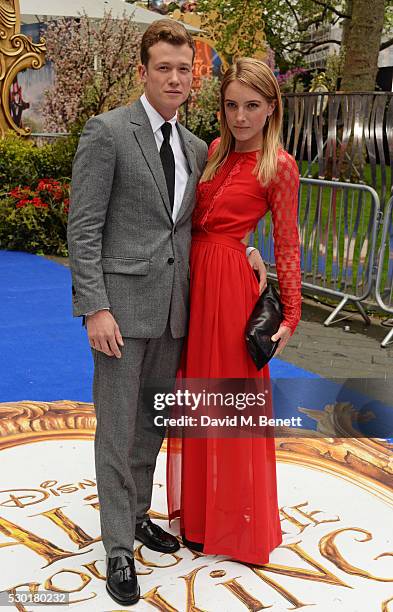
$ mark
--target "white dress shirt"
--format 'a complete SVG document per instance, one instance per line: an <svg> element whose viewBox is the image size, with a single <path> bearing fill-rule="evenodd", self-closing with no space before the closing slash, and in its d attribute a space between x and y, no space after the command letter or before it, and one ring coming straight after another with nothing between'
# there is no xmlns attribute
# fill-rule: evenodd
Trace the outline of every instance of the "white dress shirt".
<svg viewBox="0 0 393 612"><path fill-rule="evenodd" d="M172 220L175 222L183 199L184 193L190 172L187 160L183 151L180 136L177 127L177 113L176 115L167 121L172 127L170 141L174 156L175 162L175 183L174 204L172 214ZM163 136L161 131L161 127L166 121L149 102L145 94L142 94L140 100L148 116L154 135L158 150L159 152L163 141Z"/></svg>

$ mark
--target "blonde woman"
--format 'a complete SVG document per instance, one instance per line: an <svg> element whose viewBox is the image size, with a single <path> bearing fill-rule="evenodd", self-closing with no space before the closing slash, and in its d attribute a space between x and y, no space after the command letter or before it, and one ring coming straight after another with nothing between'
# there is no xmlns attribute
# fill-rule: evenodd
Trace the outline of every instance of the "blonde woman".
<svg viewBox="0 0 393 612"><path fill-rule="evenodd" d="M282 101L276 79L266 64L254 59L242 58L230 67L223 78L221 89L221 138L211 144L208 162L197 190L197 202L193 217L193 235L190 259L191 295L189 332L181 363L181 376L187 379L269 378L268 365L259 373L247 352L244 336L245 327L265 280L258 281L246 257L245 237L270 210L274 227L275 255L284 319L274 339L280 340L278 352L282 350L298 324L301 308L299 243L297 225L297 209L299 174L295 161L281 146ZM269 553L282 542L277 500L274 440L270 438L216 438L199 439L183 437L180 457L174 440L169 439L168 474L168 498L170 518L180 516L184 545L208 554L223 554L244 562L262 564L269 562Z"/></svg>

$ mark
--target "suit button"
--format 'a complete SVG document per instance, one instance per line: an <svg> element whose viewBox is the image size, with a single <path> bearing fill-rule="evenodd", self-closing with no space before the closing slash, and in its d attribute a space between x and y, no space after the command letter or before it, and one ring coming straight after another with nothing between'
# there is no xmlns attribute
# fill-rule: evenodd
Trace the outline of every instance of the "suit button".
<svg viewBox="0 0 393 612"><path fill-rule="evenodd" d="M174 264L174 260L175 261L173 257L169 257L171 258L168 258L167 263L171 265Z"/></svg>

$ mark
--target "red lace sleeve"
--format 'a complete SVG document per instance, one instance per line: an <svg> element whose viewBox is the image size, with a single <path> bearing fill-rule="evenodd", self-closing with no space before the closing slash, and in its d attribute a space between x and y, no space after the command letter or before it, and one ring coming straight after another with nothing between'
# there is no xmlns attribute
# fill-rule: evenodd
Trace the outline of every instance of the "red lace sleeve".
<svg viewBox="0 0 393 612"><path fill-rule="evenodd" d="M272 214L275 258L277 273L284 313L284 319L283 324L289 327L292 334L297 327L301 314L301 283L300 260L300 247L297 220L299 177L299 172L294 158L286 152L281 150L278 157L277 173L268 188L268 204Z"/></svg>

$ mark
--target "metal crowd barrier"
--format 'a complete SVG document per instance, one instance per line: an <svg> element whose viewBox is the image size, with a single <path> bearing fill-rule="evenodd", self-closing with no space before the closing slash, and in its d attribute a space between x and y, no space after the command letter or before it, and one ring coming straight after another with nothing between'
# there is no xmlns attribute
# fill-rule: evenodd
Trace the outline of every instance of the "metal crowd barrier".
<svg viewBox="0 0 393 612"><path fill-rule="evenodd" d="M317 179L300 178L298 217L301 249L302 288L341 299L337 306L324 322L325 327L346 317L335 319L348 302L356 306L366 323L371 322L361 302L367 298L371 291L375 274L374 265L377 233L381 215L379 197L375 190L367 185ZM276 279L273 236L273 225L269 215L260 221L250 243L258 247L264 260L270 278Z"/></svg>
<svg viewBox="0 0 393 612"><path fill-rule="evenodd" d="M393 195L388 203L385 213L382 233L381 244L379 253L375 295L377 303L384 311L393 315ZM393 327L381 343L381 347L386 347L393 339Z"/></svg>

